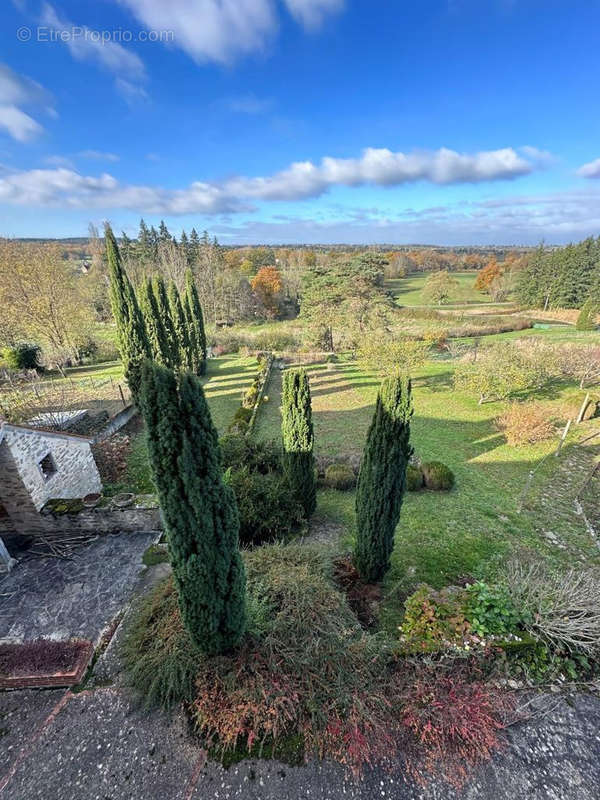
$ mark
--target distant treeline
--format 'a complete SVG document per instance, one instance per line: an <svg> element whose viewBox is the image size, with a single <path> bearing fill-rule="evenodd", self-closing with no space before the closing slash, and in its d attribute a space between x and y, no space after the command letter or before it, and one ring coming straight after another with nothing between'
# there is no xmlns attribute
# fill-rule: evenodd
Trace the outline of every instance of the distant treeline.
<svg viewBox="0 0 600 800"><path fill-rule="evenodd" d="M518 300L526 306L537 308L581 308L588 298L600 303L600 238L589 237L578 244L570 244L564 247L548 249L543 244L531 254L519 274L516 292Z"/></svg>

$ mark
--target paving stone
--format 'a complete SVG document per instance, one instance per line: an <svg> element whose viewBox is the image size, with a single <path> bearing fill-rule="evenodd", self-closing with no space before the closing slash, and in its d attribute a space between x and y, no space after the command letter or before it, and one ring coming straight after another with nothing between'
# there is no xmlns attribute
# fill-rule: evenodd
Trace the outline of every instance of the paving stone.
<svg viewBox="0 0 600 800"><path fill-rule="evenodd" d="M30 757L21 763L0 797L12 800L139 800L143 799L186 800L187 786L199 757L199 750L191 746L182 720L157 714L148 715L135 708L125 694L107 688L73 695L33 746Z"/></svg>
<svg viewBox="0 0 600 800"><path fill-rule="evenodd" d="M19 754L24 744L44 722L65 694L64 688L56 690L25 690L0 692L0 784Z"/></svg>
<svg viewBox="0 0 600 800"><path fill-rule="evenodd" d="M8 575L0 581L0 639L19 641L45 637L64 639L77 636L98 642L101 633L125 604L140 573L144 568L141 559L145 550L156 538L156 533L128 533L120 535L106 535L78 549L73 560L50 558L33 558L21 563Z"/></svg>

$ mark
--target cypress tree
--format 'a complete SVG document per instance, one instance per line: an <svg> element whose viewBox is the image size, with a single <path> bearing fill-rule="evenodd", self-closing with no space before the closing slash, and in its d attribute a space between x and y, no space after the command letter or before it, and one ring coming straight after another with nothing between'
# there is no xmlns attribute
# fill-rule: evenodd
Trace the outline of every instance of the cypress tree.
<svg viewBox="0 0 600 800"><path fill-rule="evenodd" d="M157 306L158 315L162 321L166 335L166 339L170 353L169 364L174 369L180 367L180 355L179 344L172 317L166 286L162 276L159 275L154 277L152 283Z"/></svg>
<svg viewBox="0 0 600 800"><path fill-rule="evenodd" d="M116 239L110 225L106 224L105 229L108 269L110 284L109 289L111 305L116 324L118 346L123 364L125 377L135 403L138 399L142 364L145 359L151 357L151 351L144 322L133 287L124 269Z"/></svg>
<svg viewBox="0 0 600 800"><path fill-rule="evenodd" d="M146 425L150 461L164 519L170 557L183 621L194 643L208 654L222 653L238 645L245 631L245 572L238 545L239 519L235 497L231 488L223 483L218 438L200 382L188 373L182 373L177 380L172 371L147 361L143 370L141 406Z"/></svg>
<svg viewBox="0 0 600 800"><path fill-rule="evenodd" d="M151 279L147 278L141 285L138 292L140 306L144 318L153 360L160 364L171 368L175 366L172 362L172 351L163 320L158 308L158 304Z"/></svg>
<svg viewBox="0 0 600 800"><path fill-rule="evenodd" d="M194 363L194 371L200 375L204 375L206 371L206 339L202 309L200 303L196 286L192 270L188 268L186 272L185 281L184 309L188 325L188 330L193 353Z"/></svg>
<svg viewBox="0 0 600 800"><path fill-rule="evenodd" d="M168 294L169 305L179 351L179 363L182 370L194 371L194 361L188 329L187 320L183 308L179 292L174 282L170 282Z"/></svg>
<svg viewBox="0 0 600 800"><path fill-rule="evenodd" d="M313 448L314 440L309 380L305 370L295 369L283 372L282 401L282 432L285 468L293 490L304 509L307 518L316 510L316 491Z"/></svg>
<svg viewBox="0 0 600 800"><path fill-rule="evenodd" d="M362 578L368 582L374 582L382 578L389 568L394 542L394 533L399 520L406 484L406 470L412 451L410 444L410 421L413 411L411 395L411 383L408 377L394 376L384 381L379 392L375 410L368 434L357 485L356 504L357 537L354 556L354 562Z"/></svg>

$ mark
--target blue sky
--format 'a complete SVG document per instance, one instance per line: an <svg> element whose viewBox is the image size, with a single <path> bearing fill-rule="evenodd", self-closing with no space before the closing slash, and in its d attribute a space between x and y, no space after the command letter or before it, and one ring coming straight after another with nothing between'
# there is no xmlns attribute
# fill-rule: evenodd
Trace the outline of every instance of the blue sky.
<svg viewBox="0 0 600 800"><path fill-rule="evenodd" d="M226 243L363 242L458 244L564 242L600 232L600 112L598 108L600 2L596 0L370 0L5 0L0 56L0 236L85 236L88 223L109 219L117 229L135 233L141 215L155 225L163 217L172 231L207 228Z"/></svg>

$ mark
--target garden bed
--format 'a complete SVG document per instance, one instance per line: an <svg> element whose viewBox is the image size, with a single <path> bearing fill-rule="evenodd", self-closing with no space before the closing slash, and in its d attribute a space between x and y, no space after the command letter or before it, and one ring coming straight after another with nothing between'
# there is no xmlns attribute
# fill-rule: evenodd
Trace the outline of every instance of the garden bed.
<svg viewBox="0 0 600 800"><path fill-rule="evenodd" d="M38 639L29 642L0 645L0 689L48 688L73 686L80 682L93 655L93 643L87 640L54 641L47 639Z"/></svg>

